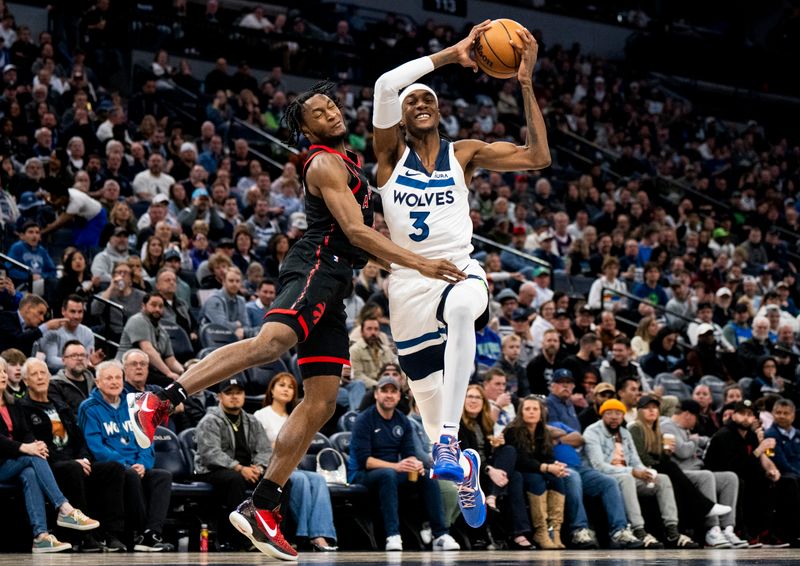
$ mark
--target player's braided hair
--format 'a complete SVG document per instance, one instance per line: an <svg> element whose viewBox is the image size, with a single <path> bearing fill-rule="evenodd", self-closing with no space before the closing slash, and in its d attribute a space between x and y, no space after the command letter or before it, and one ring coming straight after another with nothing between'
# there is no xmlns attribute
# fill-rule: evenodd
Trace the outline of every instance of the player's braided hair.
<svg viewBox="0 0 800 566"><path fill-rule="evenodd" d="M325 80L317 83L308 90L297 95L287 106L282 121L283 125L289 130L289 141L294 144L298 143L300 137L302 133L303 115L303 106L306 101L315 95L320 94L324 95L331 99L338 106L340 106L339 101L335 94L336 84L330 81Z"/></svg>

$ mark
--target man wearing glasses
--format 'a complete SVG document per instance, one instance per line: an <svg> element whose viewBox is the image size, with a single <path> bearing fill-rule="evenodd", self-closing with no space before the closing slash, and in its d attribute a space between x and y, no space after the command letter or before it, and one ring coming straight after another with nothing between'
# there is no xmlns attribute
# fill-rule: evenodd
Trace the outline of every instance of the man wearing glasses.
<svg viewBox="0 0 800 566"><path fill-rule="evenodd" d="M62 355L63 367L50 381L48 396L54 402L68 406L75 415L80 405L88 396L94 388L94 376L89 366L89 358L85 347L79 340L72 340L63 345Z"/></svg>

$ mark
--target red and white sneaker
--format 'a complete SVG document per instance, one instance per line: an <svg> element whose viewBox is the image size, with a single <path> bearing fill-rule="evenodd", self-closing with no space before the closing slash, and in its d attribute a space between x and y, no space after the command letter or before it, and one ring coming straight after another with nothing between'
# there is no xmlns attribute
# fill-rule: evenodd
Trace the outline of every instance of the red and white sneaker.
<svg viewBox="0 0 800 566"><path fill-rule="evenodd" d="M268 556L287 561L297 561L298 555L295 549L286 541L280 530L281 515L276 511L257 509L254 505L252 499L248 498L234 511L230 513L229 519L233 526L249 539L257 549Z"/></svg>
<svg viewBox="0 0 800 566"><path fill-rule="evenodd" d="M151 446L155 434L156 428L167 421L170 404L169 400L162 400L155 394L151 392L142 393L128 393L126 399L129 415L137 444L144 450Z"/></svg>

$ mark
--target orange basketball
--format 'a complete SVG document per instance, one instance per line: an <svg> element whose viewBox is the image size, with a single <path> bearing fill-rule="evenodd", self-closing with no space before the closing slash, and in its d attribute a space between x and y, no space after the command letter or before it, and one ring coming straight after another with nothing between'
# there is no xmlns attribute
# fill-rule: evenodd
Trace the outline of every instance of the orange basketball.
<svg viewBox="0 0 800 566"><path fill-rule="evenodd" d="M510 78L516 75L521 60L519 54L510 43L511 39L518 45L522 44L516 30L525 28L512 19L497 19L492 21L490 29L480 35L475 42L475 57L478 67L487 74L493 77L503 79Z"/></svg>

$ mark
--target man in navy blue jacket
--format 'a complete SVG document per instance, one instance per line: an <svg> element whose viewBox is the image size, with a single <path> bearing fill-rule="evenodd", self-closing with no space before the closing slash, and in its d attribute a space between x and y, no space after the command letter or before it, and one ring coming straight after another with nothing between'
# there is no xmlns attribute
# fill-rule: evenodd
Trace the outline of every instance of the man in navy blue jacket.
<svg viewBox="0 0 800 566"><path fill-rule="evenodd" d="M772 412L775 421L766 432L764 437L775 439L774 455L772 459L781 474L781 480L784 484L782 494L787 500L785 505L779 507L778 520L783 536L794 544L800 543L800 533L794 513L800 503L800 431L792 425L795 420L796 410L794 402L786 398L775 401Z"/></svg>
<svg viewBox="0 0 800 566"><path fill-rule="evenodd" d="M783 477L791 474L800 480L800 431L793 426L796 412L795 404L790 399L779 399L774 403L772 414L775 422L765 433L766 438L774 438L776 442L773 460Z"/></svg>
<svg viewBox="0 0 800 566"><path fill-rule="evenodd" d="M349 481L362 484L377 494L387 537L385 549L390 552L403 550L399 527L399 515L398 510L399 486L415 481L430 520L433 537L433 550L459 550L459 546L449 534L445 525L440 493L438 483L425 475L422 462L415 457L413 426L405 415L395 410L400 398L400 385L394 377L386 375L379 380L374 393L376 404L363 411L357 419L352 432L350 448Z"/></svg>
<svg viewBox="0 0 800 566"><path fill-rule="evenodd" d="M132 518L139 532L134 541L134 551L156 552L172 549L172 545L162 542L161 533L169 507L172 477L169 471L154 468L154 448L141 449L134 438L126 403L122 402L121 394L123 390L123 367L115 360L100 363L96 369L95 388L80 406L78 414L78 423L82 430L88 447L97 462L117 461L125 466L124 498L127 515Z"/></svg>

